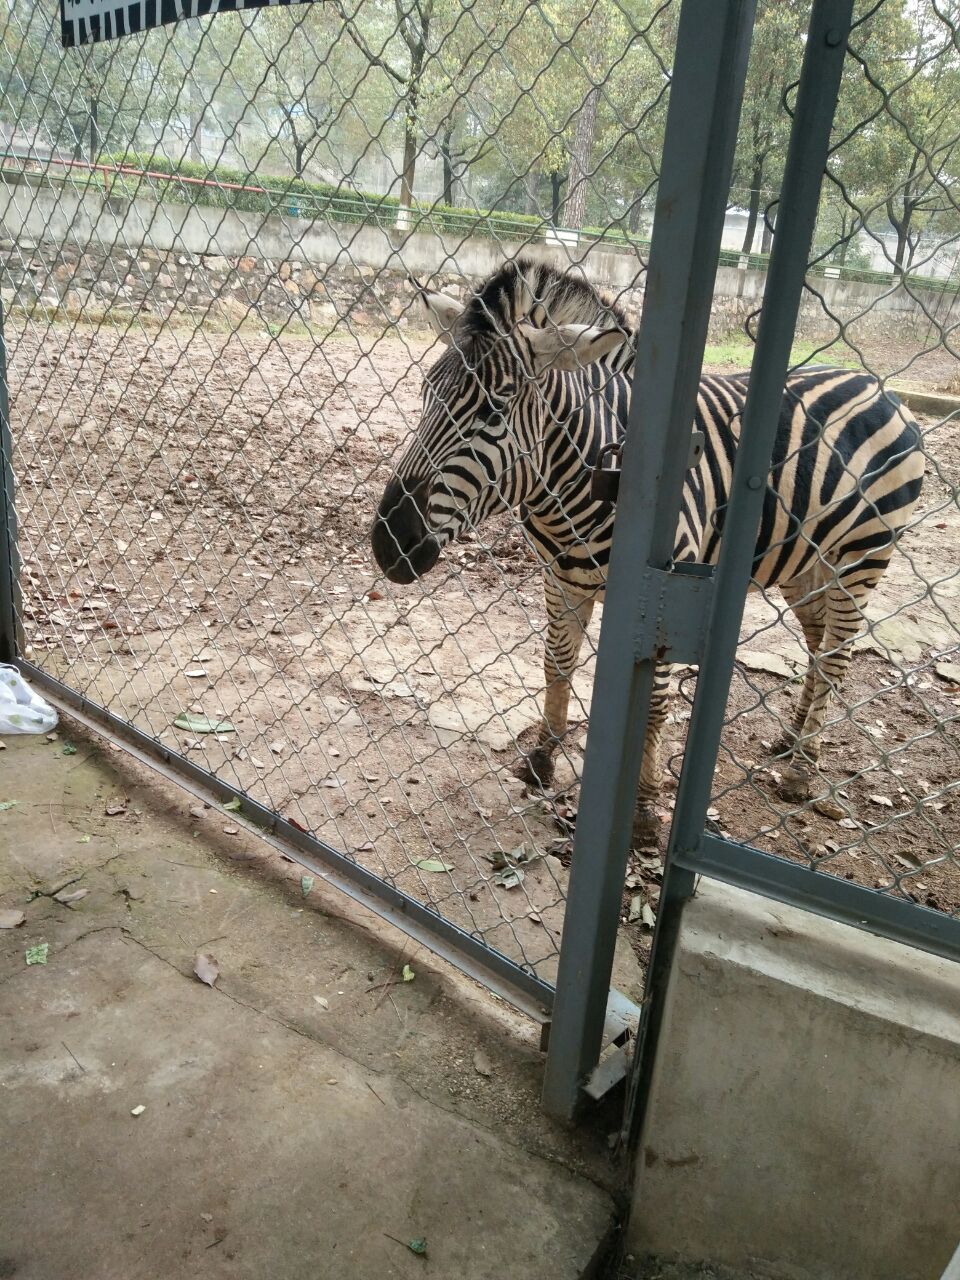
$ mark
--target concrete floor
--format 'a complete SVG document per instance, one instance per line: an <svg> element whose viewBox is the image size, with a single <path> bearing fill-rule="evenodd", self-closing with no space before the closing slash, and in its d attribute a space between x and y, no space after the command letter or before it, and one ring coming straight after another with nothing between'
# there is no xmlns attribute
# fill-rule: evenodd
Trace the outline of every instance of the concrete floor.
<svg viewBox="0 0 960 1280"><path fill-rule="evenodd" d="M300 870L242 832L226 835L231 816L210 810L64 722L56 739L10 738L0 756L0 800L17 804L0 812L0 909L23 908L26 923L0 932L0 1109L4 1157L0 1171L0 1276L20 1280L297 1279L473 1278L580 1277L612 1229L618 1172L608 1154L603 1124L575 1135L544 1120L536 1106L541 1067L534 1028L413 945L323 887L301 885ZM212 990L192 974L197 951L214 953L222 974ZM66 883L87 895L67 906L51 896ZM26 949L48 943L47 964L26 965ZM412 982L398 981L405 962L416 972ZM425 1259L406 1245L425 1238Z"/></svg>

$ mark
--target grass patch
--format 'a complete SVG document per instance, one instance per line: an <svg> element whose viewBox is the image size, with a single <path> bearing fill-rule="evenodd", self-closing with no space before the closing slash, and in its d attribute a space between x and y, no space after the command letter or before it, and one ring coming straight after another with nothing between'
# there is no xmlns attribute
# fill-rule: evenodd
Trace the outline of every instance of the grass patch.
<svg viewBox="0 0 960 1280"><path fill-rule="evenodd" d="M837 342L825 348L810 340L795 343L791 351L790 360L791 367L807 363L845 368L859 368L862 362L845 344ZM709 369L720 369L726 372L750 370L756 347L746 338L732 338L723 342L707 345L704 356L704 366Z"/></svg>

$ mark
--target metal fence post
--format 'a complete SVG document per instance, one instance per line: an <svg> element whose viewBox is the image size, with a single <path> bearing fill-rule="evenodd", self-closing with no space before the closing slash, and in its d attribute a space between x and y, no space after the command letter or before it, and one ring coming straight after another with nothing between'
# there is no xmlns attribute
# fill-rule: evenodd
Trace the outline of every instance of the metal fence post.
<svg viewBox="0 0 960 1280"><path fill-rule="evenodd" d="M752 565L770 462L816 218L851 21L853 0L815 0L804 56L766 289L715 579L715 590L705 649L700 668L672 824L647 987L646 1014L637 1061L632 1124L642 1124L644 1102L653 1065L663 1002L681 910L696 865L692 857L701 846Z"/></svg>
<svg viewBox="0 0 960 1280"><path fill-rule="evenodd" d="M654 653L638 653L638 582L645 566L663 570L671 560L719 252L755 10L755 0L684 0L681 15L629 418L584 768L573 862L543 1090L544 1110L563 1118L573 1115L584 1080L599 1059L642 747L655 668Z"/></svg>
<svg viewBox="0 0 960 1280"><path fill-rule="evenodd" d="M7 366L3 311L0 303L0 662L13 663L20 651L20 623L19 564L17 544L17 528L14 501L14 480L7 380Z"/></svg>

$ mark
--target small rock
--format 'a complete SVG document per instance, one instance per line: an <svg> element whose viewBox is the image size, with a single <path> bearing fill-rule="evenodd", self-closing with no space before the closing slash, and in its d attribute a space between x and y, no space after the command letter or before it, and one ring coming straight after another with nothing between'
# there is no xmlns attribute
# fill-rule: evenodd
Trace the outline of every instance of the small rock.
<svg viewBox="0 0 960 1280"><path fill-rule="evenodd" d="M815 802L814 809L820 814L833 820L838 821L846 816L847 812L841 805L831 798L825 798Z"/></svg>
<svg viewBox="0 0 960 1280"><path fill-rule="evenodd" d="M478 1074L488 1078L492 1077L494 1073L492 1064L489 1058L483 1050L478 1048L475 1052L473 1060L474 1067Z"/></svg>
<svg viewBox="0 0 960 1280"><path fill-rule="evenodd" d="M134 1117L138 1117L143 1114L146 1108L144 1104L139 1104L131 1110L130 1114Z"/></svg>

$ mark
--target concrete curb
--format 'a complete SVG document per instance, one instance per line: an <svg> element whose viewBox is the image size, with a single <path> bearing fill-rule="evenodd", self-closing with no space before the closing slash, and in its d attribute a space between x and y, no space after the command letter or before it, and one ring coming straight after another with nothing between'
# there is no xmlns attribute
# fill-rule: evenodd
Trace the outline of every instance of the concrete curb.
<svg viewBox="0 0 960 1280"><path fill-rule="evenodd" d="M929 392L920 389L901 386L890 382L888 389L896 394L908 408L914 411L937 417L942 419L960 410L960 395Z"/></svg>

